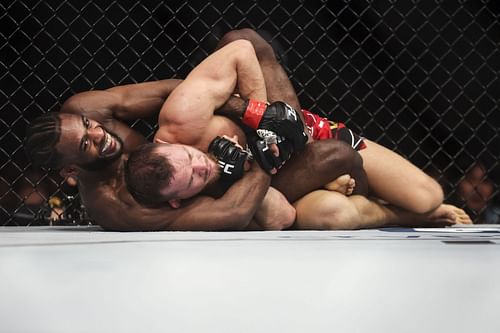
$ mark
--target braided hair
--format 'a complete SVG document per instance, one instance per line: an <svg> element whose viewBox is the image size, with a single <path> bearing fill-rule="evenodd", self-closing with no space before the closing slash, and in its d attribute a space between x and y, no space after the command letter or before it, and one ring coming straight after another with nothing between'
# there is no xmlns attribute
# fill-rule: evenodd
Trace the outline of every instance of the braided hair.
<svg viewBox="0 0 500 333"><path fill-rule="evenodd" d="M59 168L63 156L57 152L56 147L61 135L61 120L58 112L49 112L35 119L29 126L27 130L24 145L25 152L32 163L36 166L51 168Z"/></svg>

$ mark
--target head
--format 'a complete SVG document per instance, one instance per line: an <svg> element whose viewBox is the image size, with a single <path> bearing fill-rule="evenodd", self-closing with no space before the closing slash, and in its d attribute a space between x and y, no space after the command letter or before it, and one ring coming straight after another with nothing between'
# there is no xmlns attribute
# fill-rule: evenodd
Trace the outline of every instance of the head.
<svg viewBox="0 0 500 333"><path fill-rule="evenodd" d="M209 184L215 182L218 178L219 169L215 161L208 155L197 149L190 146L175 144L163 144L149 143L139 147L130 154L125 167L125 180L129 191L136 200L143 205L152 206L168 202L173 208L179 208L181 200L190 198L200 193Z"/></svg>
<svg viewBox="0 0 500 333"><path fill-rule="evenodd" d="M462 181L458 184L458 192L465 201L468 207L478 212L479 212L486 207L489 201L493 197L494 187L493 183L489 180L486 168L482 163L476 163L467 173Z"/></svg>
<svg viewBox="0 0 500 333"><path fill-rule="evenodd" d="M98 122L84 116L65 113L55 113L51 112L36 118L31 124L27 131L24 146L29 157L35 165L45 167L63 169L62 173L74 172L80 168L90 171L97 171L103 169L122 155L123 147L123 142L117 135L107 130Z"/></svg>

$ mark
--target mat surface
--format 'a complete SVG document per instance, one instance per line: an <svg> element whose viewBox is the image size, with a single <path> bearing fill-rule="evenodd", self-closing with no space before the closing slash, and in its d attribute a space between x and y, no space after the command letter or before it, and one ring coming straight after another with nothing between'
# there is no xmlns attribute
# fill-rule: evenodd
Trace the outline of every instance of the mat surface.
<svg viewBox="0 0 500 333"><path fill-rule="evenodd" d="M333 332L500 332L498 313L500 306L500 226L476 226L472 228L426 229L394 229L346 231L222 232L180 232L124 233L103 232L94 227L32 227L28 228L0 227L0 332Z"/></svg>

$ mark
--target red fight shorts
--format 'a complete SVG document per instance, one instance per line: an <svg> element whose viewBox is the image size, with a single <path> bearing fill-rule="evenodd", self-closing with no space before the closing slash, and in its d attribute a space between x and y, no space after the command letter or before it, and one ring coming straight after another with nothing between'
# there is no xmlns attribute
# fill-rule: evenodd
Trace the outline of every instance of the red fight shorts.
<svg viewBox="0 0 500 333"><path fill-rule="evenodd" d="M366 144L361 136L356 134L346 127L344 123L338 122L334 122L326 118L324 118L307 110L303 109L302 110L305 122L311 136L315 140L323 140L333 138L343 141L351 145L356 150L361 150L366 148Z"/></svg>

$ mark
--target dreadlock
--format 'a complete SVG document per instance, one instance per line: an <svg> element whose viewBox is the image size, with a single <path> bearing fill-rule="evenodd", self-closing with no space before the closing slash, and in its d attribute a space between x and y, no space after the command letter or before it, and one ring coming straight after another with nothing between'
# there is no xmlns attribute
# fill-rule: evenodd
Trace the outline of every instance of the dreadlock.
<svg viewBox="0 0 500 333"><path fill-rule="evenodd" d="M35 119L27 129L24 144L25 151L28 157L34 165L51 168L55 168L60 167L61 155L57 152L55 147L59 141L61 134L61 121L58 112L49 112Z"/></svg>

